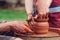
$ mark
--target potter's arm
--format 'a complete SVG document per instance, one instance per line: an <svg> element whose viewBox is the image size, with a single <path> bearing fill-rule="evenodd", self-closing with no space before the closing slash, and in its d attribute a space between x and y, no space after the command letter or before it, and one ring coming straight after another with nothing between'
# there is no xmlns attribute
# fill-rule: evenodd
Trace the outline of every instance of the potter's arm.
<svg viewBox="0 0 60 40"><path fill-rule="evenodd" d="M10 29L9 25L8 25L5 23L0 23L0 32L3 32L11 30Z"/></svg>
<svg viewBox="0 0 60 40"><path fill-rule="evenodd" d="M29 32L29 33L33 32L28 26L27 28L28 24L27 26L24 22L20 21L9 21L11 22L1 23L0 26L0 32L10 31L11 30L17 33L24 33Z"/></svg>

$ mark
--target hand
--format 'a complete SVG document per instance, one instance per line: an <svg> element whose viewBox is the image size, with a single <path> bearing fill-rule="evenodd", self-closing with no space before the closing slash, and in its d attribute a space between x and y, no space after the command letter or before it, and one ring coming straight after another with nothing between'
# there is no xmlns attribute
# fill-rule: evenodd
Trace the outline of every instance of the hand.
<svg viewBox="0 0 60 40"><path fill-rule="evenodd" d="M8 24L4 23L0 23L0 32L10 31L10 26Z"/></svg>
<svg viewBox="0 0 60 40"><path fill-rule="evenodd" d="M6 25L9 25L12 31L13 31L19 34L22 33L28 33L26 32L31 33L34 32L29 28L27 24L26 24L21 21L9 21L11 22L7 22Z"/></svg>
<svg viewBox="0 0 60 40"><path fill-rule="evenodd" d="M30 21L31 21L32 17L32 13L27 13L27 20Z"/></svg>
<svg viewBox="0 0 60 40"><path fill-rule="evenodd" d="M34 17L35 21L39 21L37 22L44 21L48 21L48 14L50 13L48 13L41 15L42 14L38 14Z"/></svg>

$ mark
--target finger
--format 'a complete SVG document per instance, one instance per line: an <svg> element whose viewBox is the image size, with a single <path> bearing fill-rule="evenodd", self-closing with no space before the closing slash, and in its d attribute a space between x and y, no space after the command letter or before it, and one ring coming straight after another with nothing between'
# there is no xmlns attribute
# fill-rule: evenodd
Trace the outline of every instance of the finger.
<svg viewBox="0 0 60 40"><path fill-rule="evenodd" d="M46 17L45 19L46 14L40 14L41 19L39 20L44 21L45 21Z"/></svg>
<svg viewBox="0 0 60 40"><path fill-rule="evenodd" d="M48 12L46 15L46 19L48 20Z"/></svg>
<svg viewBox="0 0 60 40"><path fill-rule="evenodd" d="M20 28L20 26L12 26L12 30L15 32L20 33L26 33L25 29L24 28Z"/></svg>
<svg viewBox="0 0 60 40"><path fill-rule="evenodd" d="M46 18L47 16L47 14L45 14L44 17L44 19L48 19Z"/></svg>
<svg viewBox="0 0 60 40"><path fill-rule="evenodd" d="M37 15L33 18L36 19L38 18L38 15Z"/></svg>
<svg viewBox="0 0 60 40"><path fill-rule="evenodd" d="M33 33L33 32L29 27L25 27L25 30L28 32Z"/></svg>
<svg viewBox="0 0 60 40"><path fill-rule="evenodd" d="M46 15L48 19L48 12Z"/></svg>
<svg viewBox="0 0 60 40"><path fill-rule="evenodd" d="M41 14L37 14L37 19L35 20L40 21L41 21L42 17L42 15Z"/></svg>
<svg viewBox="0 0 60 40"><path fill-rule="evenodd" d="M28 19L26 20L30 21L32 17L28 17Z"/></svg>
<svg viewBox="0 0 60 40"><path fill-rule="evenodd" d="M25 28L24 30L20 30L20 33L26 33L26 32Z"/></svg>
<svg viewBox="0 0 60 40"><path fill-rule="evenodd" d="M28 21L32 19L32 15L28 15L27 21L28 19Z"/></svg>
<svg viewBox="0 0 60 40"><path fill-rule="evenodd" d="M34 32L29 28L31 27L27 27L30 25L26 26L25 22L24 24L23 29L28 32Z"/></svg>
<svg viewBox="0 0 60 40"><path fill-rule="evenodd" d="M43 21L44 15L42 14L39 16L41 17L41 21Z"/></svg>
<svg viewBox="0 0 60 40"><path fill-rule="evenodd" d="M38 19L42 19L42 15L40 14L38 14Z"/></svg>
<svg viewBox="0 0 60 40"><path fill-rule="evenodd" d="M44 19L45 15L43 13L42 17L42 21L44 21L45 17Z"/></svg>
<svg viewBox="0 0 60 40"><path fill-rule="evenodd" d="M39 15L42 21L42 16L44 15L41 14Z"/></svg>
<svg viewBox="0 0 60 40"><path fill-rule="evenodd" d="M48 16L47 12L44 17L44 20L47 21L48 17Z"/></svg>
<svg viewBox="0 0 60 40"><path fill-rule="evenodd" d="M42 17L42 19L45 19L45 14L43 14Z"/></svg>
<svg viewBox="0 0 60 40"><path fill-rule="evenodd" d="M29 27L29 24L28 23L24 23L25 26Z"/></svg>
<svg viewBox="0 0 60 40"><path fill-rule="evenodd" d="M48 16L48 13L47 12L45 18L49 17Z"/></svg>

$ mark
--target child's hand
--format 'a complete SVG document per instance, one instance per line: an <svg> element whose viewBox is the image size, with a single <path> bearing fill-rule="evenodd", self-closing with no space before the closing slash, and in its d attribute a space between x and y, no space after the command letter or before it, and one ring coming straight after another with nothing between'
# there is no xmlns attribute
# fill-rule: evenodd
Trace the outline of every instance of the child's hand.
<svg viewBox="0 0 60 40"><path fill-rule="evenodd" d="M32 18L32 13L27 13L27 19L29 22Z"/></svg>

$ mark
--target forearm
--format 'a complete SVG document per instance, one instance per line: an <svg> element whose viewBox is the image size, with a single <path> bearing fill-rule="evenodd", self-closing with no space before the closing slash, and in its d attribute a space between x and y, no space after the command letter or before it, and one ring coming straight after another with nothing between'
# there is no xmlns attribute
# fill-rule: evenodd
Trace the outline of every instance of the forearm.
<svg viewBox="0 0 60 40"><path fill-rule="evenodd" d="M49 8L52 1L53 0L38 0L37 3L37 8L38 12L42 14L43 13L49 12Z"/></svg>
<svg viewBox="0 0 60 40"><path fill-rule="evenodd" d="M25 7L27 14L31 13L33 10L33 0L25 0Z"/></svg>
<svg viewBox="0 0 60 40"><path fill-rule="evenodd" d="M6 23L1 23L0 26L0 32L9 31L10 29L9 25L5 24Z"/></svg>

